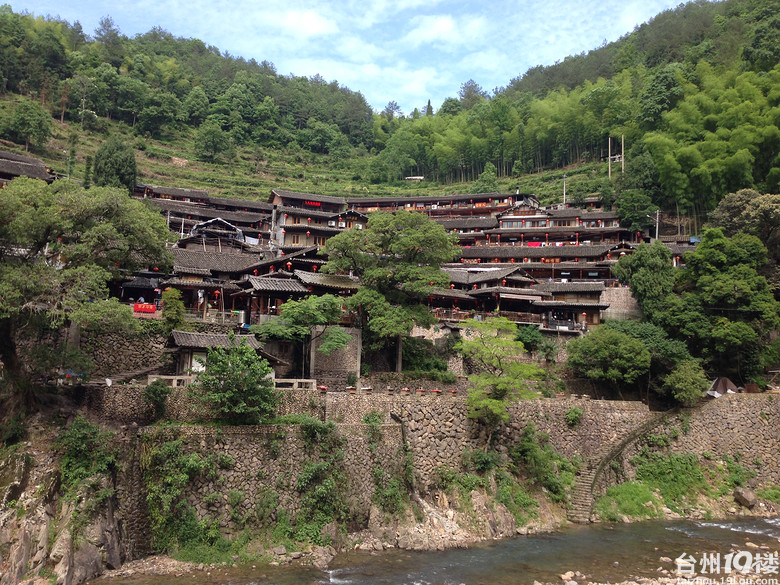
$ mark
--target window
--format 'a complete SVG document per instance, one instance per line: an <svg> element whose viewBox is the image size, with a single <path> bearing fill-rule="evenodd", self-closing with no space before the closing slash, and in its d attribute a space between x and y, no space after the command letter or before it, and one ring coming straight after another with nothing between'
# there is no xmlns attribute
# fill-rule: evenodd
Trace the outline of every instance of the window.
<svg viewBox="0 0 780 585"><path fill-rule="evenodd" d="M295 225L300 224L301 222L301 218L297 216L293 216L288 219L290 219L289 223Z"/></svg>
<svg viewBox="0 0 780 585"><path fill-rule="evenodd" d="M300 235L296 234L290 236L290 243L294 245L300 244Z"/></svg>
<svg viewBox="0 0 780 585"><path fill-rule="evenodd" d="M314 239L314 245L319 246L324 246L326 242L326 237L324 236L315 236Z"/></svg>

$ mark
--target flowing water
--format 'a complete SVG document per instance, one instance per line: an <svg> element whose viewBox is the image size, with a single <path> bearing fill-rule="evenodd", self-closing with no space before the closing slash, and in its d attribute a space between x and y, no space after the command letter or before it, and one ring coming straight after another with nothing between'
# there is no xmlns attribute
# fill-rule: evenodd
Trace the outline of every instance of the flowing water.
<svg viewBox="0 0 780 585"><path fill-rule="evenodd" d="M328 572L323 572L297 567L223 570L211 575L201 573L179 578L165 577L136 577L110 580L112 585L267 585L309 585L313 583L348 585L530 585L535 581L561 583L559 575L568 571L581 571L592 581L616 582L635 577L658 577L660 566L674 573L675 563L660 560L662 556L673 560L684 554L700 559L705 554L720 553L722 557L731 551L748 551L752 554L780 551L780 518L727 521L651 521L631 524L572 526L555 533L516 538L463 549L435 552L386 551L379 553L351 553L338 556ZM746 541L769 548L762 551L747 545ZM777 580L779 575L766 575Z"/></svg>

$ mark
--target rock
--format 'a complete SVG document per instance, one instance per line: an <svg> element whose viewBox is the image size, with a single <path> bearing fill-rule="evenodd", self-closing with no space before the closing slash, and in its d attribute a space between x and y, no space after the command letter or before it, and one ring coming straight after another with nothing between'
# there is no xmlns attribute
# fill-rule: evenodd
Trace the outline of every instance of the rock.
<svg viewBox="0 0 780 585"><path fill-rule="evenodd" d="M275 547L271 551L274 555L279 556L283 556L287 554L286 546L280 545Z"/></svg>
<svg viewBox="0 0 780 585"><path fill-rule="evenodd" d="M658 559L662 562L671 563L672 561L672 559L668 557L660 557L660 559Z"/></svg>
<svg viewBox="0 0 780 585"><path fill-rule="evenodd" d="M574 572L573 571L569 571L560 575L559 575L562 581L567 582L568 582L572 580L574 576Z"/></svg>
<svg viewBox="0 0 780 585"><path fill-rule="evenodd" d="M304 555L300 552L296 551L290 553L290 558L295 559L299 559Z"/></svg>
<svg viewBox="0 0 780 585"><path fill-rule="evenodd" d="M755 493L753 490L746 488L739 487L734 490L733 495L734 499L741 505L751 510L757 503L757 498Z"/></svg>

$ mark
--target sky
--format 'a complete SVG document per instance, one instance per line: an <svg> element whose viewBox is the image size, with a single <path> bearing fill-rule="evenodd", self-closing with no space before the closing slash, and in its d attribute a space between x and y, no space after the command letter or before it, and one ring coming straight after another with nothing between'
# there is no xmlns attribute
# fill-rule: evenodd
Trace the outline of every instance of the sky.
<svg viewBox="0 0 780 585"><path fill-rule="evenodd" d="M121 33L131 38L157 26L181 38L196 38L234 56L274 63L278 75L319 76L361 93L375 111L381 111L391 101L396 101L405 115L425 107L429 99L435 111L447 97L456 97L462 84L472 79L490 94L536 65L547 65L618 39L664 10L677 6L680 0L430 0L136 0L111 3L91 0L10 0L13 12L58 17L72 23L79 20L85 33L92 35L103 17L110 16Z"/></svg>

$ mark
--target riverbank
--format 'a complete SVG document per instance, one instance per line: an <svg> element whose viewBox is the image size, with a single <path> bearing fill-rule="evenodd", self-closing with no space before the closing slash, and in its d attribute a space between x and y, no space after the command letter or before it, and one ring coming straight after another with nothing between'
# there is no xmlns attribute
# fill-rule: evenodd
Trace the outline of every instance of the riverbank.
<svg viewBox="0 0 780 585"><path fill-rule="evenodd" d="M158 558L128 564L122 571L110 573L92 583L115 583L119 585L189 585L194 582L205 584L266 585L328 584L357 585L457 584L526 585L657 584L666 585L765 584L777 576L761 571L745 575L725 568L727 555L750 556L755 561L780 549L780 518L717 522L691 521L652 521L630 524L569 525L556 532L478 544L468 549L428 552L395 550L369 551L354 550L338 555L328 570L322 571L299 565L306 557L278 566L225 565L200 567ZM677 576L676 559L684 556L695 560L695 574ZM722 562L719 572L701 565L703 557L712 553L719 554Z"/></svg>

